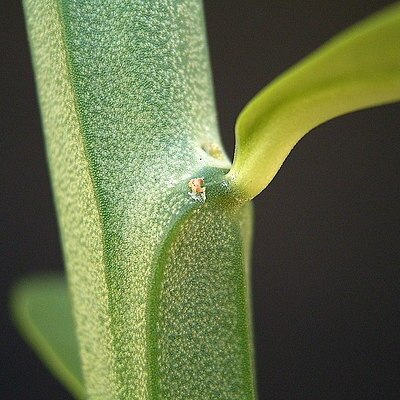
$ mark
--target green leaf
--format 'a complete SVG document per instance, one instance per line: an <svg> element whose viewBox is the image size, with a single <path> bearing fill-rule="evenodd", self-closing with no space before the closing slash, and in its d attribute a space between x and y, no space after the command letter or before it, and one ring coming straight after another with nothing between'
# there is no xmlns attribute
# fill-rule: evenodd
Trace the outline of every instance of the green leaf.
<svg viewBox="0 0 400 400"><path fill-rule="evenodd" d="M118 399L185 400L190 399L247 400L255 397L249 302L249 245L251 234L251 207L240 207L231 196L227 196L223 181L230 164L222 149L218 133L202 8L198 0L167 1L25 0L24 4L46 140L46 145L75 316L86 393L90 399ZM206 200L188 187L190 178L204 178Z"/></svg>
<svg viewBox="0 0 400 400"><path fill-rule="evenodd" d="M65 280L58 276L43 276L23 280L15 287L12 293L11 303L14 318L21 333L32 345L40 357L56 377L78 398L84 398L84 390L83 379L81 371L79 354L69 295Z"/></svg>
<svg viewBox="0 0 400 400"><path fill-rule="evenodd" d="M269 184L294 146L305 134L318 125L337 116L357 110L400 100L400 5L396 4L378 13L340 34L275 80L258 94L244 109L239 116L236 125L236 148L233 166L227 177L230 182L241 194L244 199L253 198Z"/></svg>

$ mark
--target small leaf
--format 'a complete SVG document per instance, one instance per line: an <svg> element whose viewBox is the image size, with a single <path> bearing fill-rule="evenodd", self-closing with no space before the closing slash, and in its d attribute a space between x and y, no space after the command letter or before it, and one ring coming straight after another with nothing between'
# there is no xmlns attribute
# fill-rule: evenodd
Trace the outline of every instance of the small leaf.
<svg viewBox="0 0 400 400"><path fill-rule="evenodd" d="M58 276L45 276L27 279L17 285L12 294L12 302L13 314L20 332L32 346L51 371L68 389L77 398L84 398L84 389L77 343L71 309L69 295L65 280Z"/></svg>
<svg viewBox="0 0 400 400"><path fill-rule="evenodd" d="M395 4L340 34L275 80L258 94L244 109L239 116L236 125L237 144L233 166L227 177L246 199L254 198L269 184L296 143L310 130L328 120L353 111L378 105L389 103L400 100L400 4Z"/></svg>

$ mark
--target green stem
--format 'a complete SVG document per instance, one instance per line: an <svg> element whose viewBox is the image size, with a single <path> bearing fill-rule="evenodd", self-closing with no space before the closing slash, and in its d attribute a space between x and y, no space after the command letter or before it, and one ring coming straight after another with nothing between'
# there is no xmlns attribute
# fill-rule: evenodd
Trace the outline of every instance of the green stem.
<svg viewBox="0 0 400 400"><path fill-rule="evenodd" d="M230 165L222 150L218 133L201 3L196 0L137 2L126 1L102 2L95 0L24 0L46 138L46 143L58 213L69 282L71 289L86 392L89 399L219 399L254 399L251 331L247 291L248 257L244 252L249 246L251 220L249 206L240 207L228 195L226 200L214 193L214 188ZM188 182L190 178L205 177L207 200L202 204L189 196Z"/></svg>

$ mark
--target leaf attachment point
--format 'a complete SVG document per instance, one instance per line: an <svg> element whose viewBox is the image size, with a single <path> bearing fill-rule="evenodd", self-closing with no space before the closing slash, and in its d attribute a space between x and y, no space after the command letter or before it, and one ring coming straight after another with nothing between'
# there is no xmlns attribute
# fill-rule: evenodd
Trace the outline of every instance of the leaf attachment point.
<svg viewBox="0 0 400 400"><path fill-rule="evenodd" d="M400 100L400 4L395 4L341 33L272 82L252 99L240 114L236 123L236 146L233 167L227 175L228 182L247 200L256 196L269 184L296 143L312 129L328 120L347 113L369 107L386 104Z"/></svg>

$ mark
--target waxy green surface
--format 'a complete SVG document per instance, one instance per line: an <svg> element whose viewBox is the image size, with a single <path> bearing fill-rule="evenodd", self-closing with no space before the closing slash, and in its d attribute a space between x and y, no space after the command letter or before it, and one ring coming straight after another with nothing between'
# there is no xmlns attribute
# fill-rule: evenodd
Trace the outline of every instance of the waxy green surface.
<svg viewBox="0 0 400 400"><path fill-rule="evenodd" d="M138 2L123 1L25 0L25 9L46 138L46 142L76 324L84 382L81 378L74 341L70 340L70 349L76 356L69 357L65 346L58 346L51 329L47 332L35 305L47 308L47 316L69 307L66 286L52 281L25 283L15 294L16 316L22 330L53 370L76 396L92 399L255 399L249 292L249 266L251 239L251 206L245 203L255 196L269 183L296 142L311 129L329 119L359 109L400 100L400 5L395 5L341 34L277 79L255 97L239 116L236 127L237 143L233 168L222 149L218 134L201 4L195 0ZM191 178L204 178L206 200L191 192L187 184ZM73 330L71 317L66 317L64 334ZM61 308L51 304L58 290Z"/></svg>
<svg viewBox="0 0 400 400"><path fill-rule="evenodd" d="M73 319L69 292L64 278L56 275L38 276L26 278L15 286L12 293L12 311L17 326L22 334L35 350L54 375L78 398L84 398L85 396L78 346Z"/></svg>
<svg viewBox="0 0 400 400"><path fill-rule="evenodd" d="M197 1L110 2L86 1L26 0L24 4L45 131L47 150L74 309L86 392L89 399L250 399L254 397L248 299L246 254L249 238L249 211L226 199L221 181L230 164L222 150L218 135L201 3ZM207 199L205 203L192 198L188 193L189 179L204 176ZM222 207L219 196L225 199Z"/></svg>
<svg viewBox="0 0 400 400"><path fill-rule="evenodd" d="M254 198L269 184L296 143L312 129L332 118L361 109L393 102L400 100L400 4L396 3L366 19L341 33L277 78L256 95L241 112L236 123L236 144L234 162L227 178L231 184L241 190L244 199Z"/></svg>

